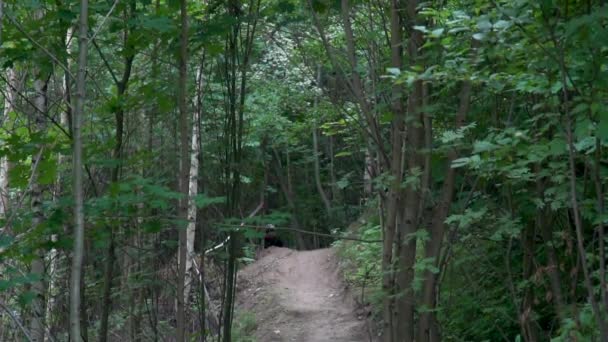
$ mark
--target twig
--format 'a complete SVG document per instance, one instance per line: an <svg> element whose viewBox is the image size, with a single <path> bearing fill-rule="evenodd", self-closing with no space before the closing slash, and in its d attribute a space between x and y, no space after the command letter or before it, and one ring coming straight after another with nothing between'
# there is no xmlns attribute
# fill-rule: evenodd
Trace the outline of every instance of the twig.
<svg viewBox="0 0 608 342"><path fill-rule="evenodd" d="M37 41L28 33L24 29L22 25L18 22L10 15L7 12L3 14L8 18L11 23L13 23L19 32L26 36L26 38L30 41L40 49L46 54L66 72L72 78L76 78L65 65L54 55L43 46Z"/></svg>
<svg viewBox="0 0 608 342"><path fill-rule="evenodd" d="M43 153L45 147L42 147L37 155L33 166L32 167L32 171L26 188L22 195L17 202L17 207L13 211L10 216L7 220L3 228L5 229L11 225L15 217L17 212L20 208L26 196L28 191L32 185L34 179L37 172L37 169ZM4 249L5 248L0 248L0 254Z"/></svg>
<svg viewBox="0 0 608 342"><path fill-rule="evenodd" d="M27 341L31 342L32 340L26 329L25 329L21 323L13 313L1 302L0 303L0 308L6 312L11 318L23 333L27 340Z"/></svg>
<svg viewBox="0 0 608 342"><path fill-rule="evenodd" d="M115 0L114 4L112 6L109 11L104 17L98 27L94 32L92 36L88 39L88 43L89 43L94 40L98 33L100 32L104 25L107 20L114 10L119 1L120 0Z"/></svg>
<svg viewBox="0 0 608 342"><path fill-rule="evenodd" d="M295 228L287 227L277 227L275 226L271 229L277 230L292 231L312 235L328 237L336 239L348 240L366 243L380 243L384 240L370 240L347 236L339 236L328 234L309 231ZM255 229L266 228L265 226L249 225L239 225L221 224L217 224L218 226L231 227L236 227L248 229Z"/></svg>
<svg viewBox="0 0 608 342"><path fill-rule="evenodd" d="M0 79L6 83L16 94L32 107L35 111L43 116L47 119L65 135L71 139L69 132L67 132L63 126L45 112L40 110L30 99L16 88L10 81L5 78L5 76L0 73Z"/></svg>

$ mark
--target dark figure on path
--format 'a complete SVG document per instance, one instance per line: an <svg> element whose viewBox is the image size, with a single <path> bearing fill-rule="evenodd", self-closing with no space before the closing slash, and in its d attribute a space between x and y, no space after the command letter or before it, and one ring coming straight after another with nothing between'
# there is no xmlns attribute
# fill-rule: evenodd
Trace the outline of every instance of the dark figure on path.
<svg viewBox="0 0 608 342"><path fill-rule="evenodd" d="M267 248L273 246L279 247L283 247L284 246L282 240L277 236L275 231L270 228L266 230L266 233L264 237L264 248Z"/></svg>

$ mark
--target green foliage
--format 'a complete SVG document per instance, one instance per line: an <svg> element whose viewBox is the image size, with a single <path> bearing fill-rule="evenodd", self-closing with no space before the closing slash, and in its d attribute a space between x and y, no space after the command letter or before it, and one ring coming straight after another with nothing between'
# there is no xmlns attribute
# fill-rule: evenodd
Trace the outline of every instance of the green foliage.
<svg viewBox="0 0 608 342"><path fill-rule="evenodd" d="M381 265L382 255L382 246L378 243L362 243L345 240L337 240L333 245L337 248L338 254L341 260L341 267L345 280L355 288L354 294L359 302L363 304L371 303L374 311L373 314L377 319L381 311L381 302L384 296L381 287L382 269ZM350 229L352 233L356 233L361 239L370 240L377 240L381 239L381 229L377 221L377 217L371 217L368 222L367 218L361 223L355 223Z"/></svg>
<svg viewBox="0 0 608 342"><path fill-rule="evenodd" d="M391 103L399 97L407 109L415 81L425 82L423 109L429 145L413 152L410 131L397 128L406 141L400 188L425 196L417 232L399 239L417 241L414 287L418 296L428 273L439 277L437 308L417 306L417 314L436 312L445 341L525 340L520 325L524 316L538 332L538 340L600 340L577 250L580 241L591 275L592 297L601 298L599 232L608 222L608 157L608 11L602 1L522 0L419 2L417 24L403 32L403 67L397 69L392 61L389 25L389 2L350 1L355 65L349 55L340 1L312 0L312 8L298 0L267 0L257 16L245 2L189 1L188 113L201 112L200 122L189 122L201 128L199 194L193 197L198 215L197 252L224 240L226 231L240 225L288 227L297 223L300 229L336 235L365 209L388 211L376 201L397 178L389 172L395 120L401 113L409 127L412 112L396 113ZM177 232L186 226L179 205L185 198L178 181L180 155L176 105L178 72L175 64L181 27L178 0L91 1L90 20L96 40L89 42L85 118L85 204L87 255L85 299L92 328L100 324L96 305L103 298L104 272L112 236L115 243L114 278L110 321L117 339L125 339L135 308L154 313L162 337L173 333L172 313L161 312L175 294L171 269L177 248ZM72 242L71 135L68 123L76 92L66 93L76 70L77 39L66 45L68 29L76 27L79 1L5 0L0 46L0 157L11 163L6 194L11 209L0 218L0 298L27 323L36 296L31 287L42 280L59 279L62 292L69 275L69 252ZM334 243L343 261L344 277L359 290L361 301L372 304L377 318L382 298L382 244L339 241ZM453 196L438 259L427 257L422 249L440 235L428 229L445 196L442 187L450 171L455 171ZM369 220L347 231L366 240L382 240L381 219L369 214ZM251 313L241 312L235 321L236 340L248 342L258 323ZM32 260L54 254L59 265L54 275L31 274ZM46 82L47 109L43 116L35 107L35 80ZM559 276L566 311L558 315L550 273ZM362 170L375 162L374 194L364 192ZM50 330L66 328L64 308L55 308L51 314ZM412 33L422 34L423 43L412 60L406 43L412 42ZM248 264L255 259L255 246L245 243L240 261ZM118 113L124 115L121 151L115 151ZM306 237L304 243L318 248L332 244L332 239ZM409 168L410 158L418 153L430 169ZM248 243L262 237L263 231L242 229ZM327 211L316 186L317 176L332 208ZM296 245L293 232L277 230L290 247ZM353 74L361 78L364 94L353 93ZM462 84L471 85L470 103L464 108ZM256 217L244 218L262 199L264 205ZM316 24L323 28L330 47L319 39ZM522 312L524 298L533 298L529 312ZM574 212L580 213L580 235L576 234ZM465 122L455 122L456 115L466 108ZM17 92L11 108L4 108L13 90ZM9 85L5 79L9 67L16 77ZM0 330L4 333L9 322L0 316ZM312 131L317 132L318 146L313 150ZM360 100L366 100L370 111L364 114ZM258 19L255 34L246 28ZM34 188L42 193L40 201L32 196ZM64 292L52 297L62 304ZM242 43L252 38L250 52ZM41 210L42 223L33 226ZM127 83L119 79L131 73Z"/></svg>
<svg viewBox="0 0 608 342"><path fill-rule="evenodd" d="M253 332L257 329L258 323L254 314L250 312L246 311L238 311L234 320L233 325L233 335L232 340L235 342L256 342L256 339L252 336Z"/></svg>

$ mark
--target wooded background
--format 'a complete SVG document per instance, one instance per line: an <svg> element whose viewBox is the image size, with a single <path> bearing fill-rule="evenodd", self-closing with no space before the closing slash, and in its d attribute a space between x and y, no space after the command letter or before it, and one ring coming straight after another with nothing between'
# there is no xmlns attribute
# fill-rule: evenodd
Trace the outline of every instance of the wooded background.
<svg viewBox="0 0 608 342"><path fill-rule="evenodd" d="M294 230L276 230L289 247L307 250L335 245L344 261L344 276L358 289L383 341L608 341L608 292L606 273L606 188L608 171L608 7L604 0L407 0L0 0L0 159L0 341L83 341L247 340L233 314L237 268L252 261L264 229L269 224ZM340 235L383 242L340 241ZM225 247L203 253L231 236Z"/></svg>

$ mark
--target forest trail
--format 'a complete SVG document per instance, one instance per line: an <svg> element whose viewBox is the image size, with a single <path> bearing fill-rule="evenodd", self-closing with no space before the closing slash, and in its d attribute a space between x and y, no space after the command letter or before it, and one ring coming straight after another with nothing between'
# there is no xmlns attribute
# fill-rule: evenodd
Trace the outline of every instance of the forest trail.
<svg viewBox="0 0 608 342"><path fill-rule="evenodd" d="M255 315L256 328L252 333L257 342L369 342L366 319L357 313L356 306L339 275L336 256L334 249L323 249L311 251L297 251L285 248L272 248L263 251L259 259L239 272L238 286L239 294L238 308L240 312L247 312Z"/></svg>

